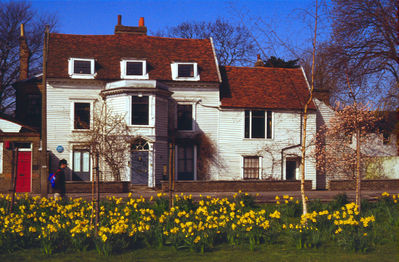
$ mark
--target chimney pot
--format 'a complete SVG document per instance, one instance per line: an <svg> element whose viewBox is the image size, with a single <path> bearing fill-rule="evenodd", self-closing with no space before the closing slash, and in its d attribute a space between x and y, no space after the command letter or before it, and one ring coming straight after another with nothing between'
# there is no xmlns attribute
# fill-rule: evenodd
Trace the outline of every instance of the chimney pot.
<svg viewBox="0 0 399 262"><path fill-rule="evenodd" d="M122 15L118 15L118 21L117 25L121 25L122 19Z"/></svg>
<svg viewBox="0 0 399 262"><path fill-rule="evenodd" d="M261 60L260 55L259 53L257 56L257 60L254 65L256 67L263 67L264 66L264 62Z"/></svg>
<svg viewBox="0 0 399 262"><path fill-rule="evenodd" d="M139 22L139 27L143 27L144 25L144 17L140 17Z"/></svg>

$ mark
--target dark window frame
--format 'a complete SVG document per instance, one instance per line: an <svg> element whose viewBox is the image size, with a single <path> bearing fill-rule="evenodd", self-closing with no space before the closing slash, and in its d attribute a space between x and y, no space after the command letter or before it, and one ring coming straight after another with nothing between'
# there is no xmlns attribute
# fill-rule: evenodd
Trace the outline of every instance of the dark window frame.
<svg viewBox="0 0 399 262"><path fill-rule="evenodd" d="M194 78L195 76L195 64L193 63L181 63L177 64L177 77L180 78ZM187 67L191 67L190 69Z"/></svg>
<svg viewBox="0 0 399 262"><path fill-rule="evenodd" d="M78 180L80 179L76 179L76 175L73 174L79 173L83 173L88 174L89 179L85 181L90 181L90 172L91 168L90 157L90 150L88 149L73 149L72 152L72 180ZM75 153L76 153L79 152L80 154L80 161L79 166L80 164L80 170L78 171L75 170L76 166L75 157ZM84 161L84 153L88 153L88 171L83 171ZM77 177L79 177L78 175Z"/></svg>
<svg viewBox="0 0 399 262"><path fill-rule="evenodd" d="M193 110L193 104L177 104L176 110L177 114L177 129L181 131L192 131L194 130L193 121L194 123ZM187 109L190 108L190 110L185 110L183 109ZM178 110L182 108L182 111Z"/></svg>
<svg viewBox="0 0 399 262"><path fill-rule="evenodd" d="M145 64L144 61L125 61L125 75L128 76L143 76L145 74L144 65ZM129 73L129 64L137 64L135 65L141 64L136 68L135 69L139 69L139 73ZM130 69L134 71L134 69L134 68L132 68Z"/></svg>
<svg viewBox="0 0 399 262"><path fill-rule="evenodd" d="M73 126L75 130L81 130L90 129L91 125L91 103L87 102L74 102L74 117ZM82 112L85 111L89 114L88 115L83 117L85 119L81 120L83 116L78 116L79 112ZM87 109L79 108L77 110L77 106L80 105L84 105L88 105L88 111Z"/></svg>
<svg viewBox="0 0 399 262"><path fill-rule="evenodd" d="M73 74L80 75L89 75L93 74L92 69L92 65L93 61L89 60L79 59L74 59L73 62ZM82 72L82 70L78 71L76 70L80 67L77 66L80 62L81 65L88 62L88 66L81 67L83 69L88 69L88 72Z"/></svg>
<svg viewBox="0 0 399 262"><path fill-rule="evenodd" d="M272 139L273 133L272 131L273 127L272 111L266 110L268 111L262 110L245 110L244 115L244 138L255 139Z"/></svg>
<svg viewBox="0 0 399 262"><path fill-rule="evenodd" d="M130 120L132 125L148 126L149 125L150 103L150 96L146 95L147 96L131 96L131 118Z"/></svg>
<svg viewBox="0 0 399 262"><path fill-rule="evenodd" d="M261 168L260 161L260 157L258 156L243 156L243 179L246 180L259 180L260 178L260 172Z"/></svg>

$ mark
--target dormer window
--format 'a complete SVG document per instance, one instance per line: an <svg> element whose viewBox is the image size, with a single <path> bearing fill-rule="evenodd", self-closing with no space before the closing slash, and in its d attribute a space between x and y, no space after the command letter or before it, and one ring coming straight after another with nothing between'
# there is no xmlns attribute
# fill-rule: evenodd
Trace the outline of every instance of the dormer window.
<svg viewBox="0 0 399 262"><path fill-rule="evenodd" d="M200 77L198 73L198 64L194 62L175 62L171 64L172 74L172 79L178 81L199 81Z"/></svg>
<svg viewBox="0 0 399 262"><path fill-rule="evenodd" d="M122 60L121 63L121 78L124 79L149 79L149 76L146 69L147 69L146 61L144 60Z"/></svg>
<svg viewBox="0 0 399 262"><path fill-rule="evenodd" d="M96 75L95 70L95 60L93 59L73 58L70 58L69 61L69 69L68 67L69 74L71 78L90 79L94 79Z"/></svg>

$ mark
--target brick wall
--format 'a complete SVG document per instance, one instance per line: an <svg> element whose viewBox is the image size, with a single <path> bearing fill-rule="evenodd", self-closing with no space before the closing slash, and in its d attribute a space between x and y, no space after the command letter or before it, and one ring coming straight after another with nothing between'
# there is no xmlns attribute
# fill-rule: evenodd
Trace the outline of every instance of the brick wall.
<svg viewBox="0 0 399 262"><path fill-rule="evenodd" d="M251 192L274 191L300 191L300 181L180 181L175 183L175 191L178 192L237 192L240 190L244 192ZM163 193L168 191L168 181L161 181ZM312 181L308 180L305 183L305 190L312 190Z"/></svg>
<svg viewBox="0 0 399 262"><path fill-rule="evenodd" d="M129 192L129 186L130 182L100 182L100 186L99 184L101 194L102 193L122 193ZM66 181L66 194L71 193L88 193L92 192L92 182L82 181Z"/></svg>
<svg viewBox="0 0 399 262"><path fill-rule="evenodd" d="M40 193L40 152L38 151L40 138L38 134L29 133L23 134L24 133L16 134L9 134L5 133L0 136L0 142L10 141L17 142L27 142L32 143L32 176L31 193ZM3 152L1 152L3 155L3 173L0 174L0 193L8 193L10 188L11 177L12 167L12 150L7 150L3 143Z"/></svg>
<svg viewBox="0 0 399 262"><path fill-rule="evenodd" d="M371 190L369 191L376 190L380 191L385 190L399 190L399 179L390 179L388 180L362 180L361 183L361 190ZM343 191L348 190L348 191L355 190L355 185L356 185L354 180L332 180L329 184L329 189L333 191L335 190L339 190Z"/></svg>

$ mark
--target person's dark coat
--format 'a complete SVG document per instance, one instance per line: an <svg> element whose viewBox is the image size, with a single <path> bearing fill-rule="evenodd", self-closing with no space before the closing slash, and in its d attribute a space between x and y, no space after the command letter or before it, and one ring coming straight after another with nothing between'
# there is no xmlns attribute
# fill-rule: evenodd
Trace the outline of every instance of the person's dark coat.
<svg viewBox="0 0 399 262"><path fill-rule="evenodd" d="M63 195L65 194L65 176L64 169L61 169L61 168L57 170L55 174L55 184L53 189L54 193L59 193Z"/></svg>

